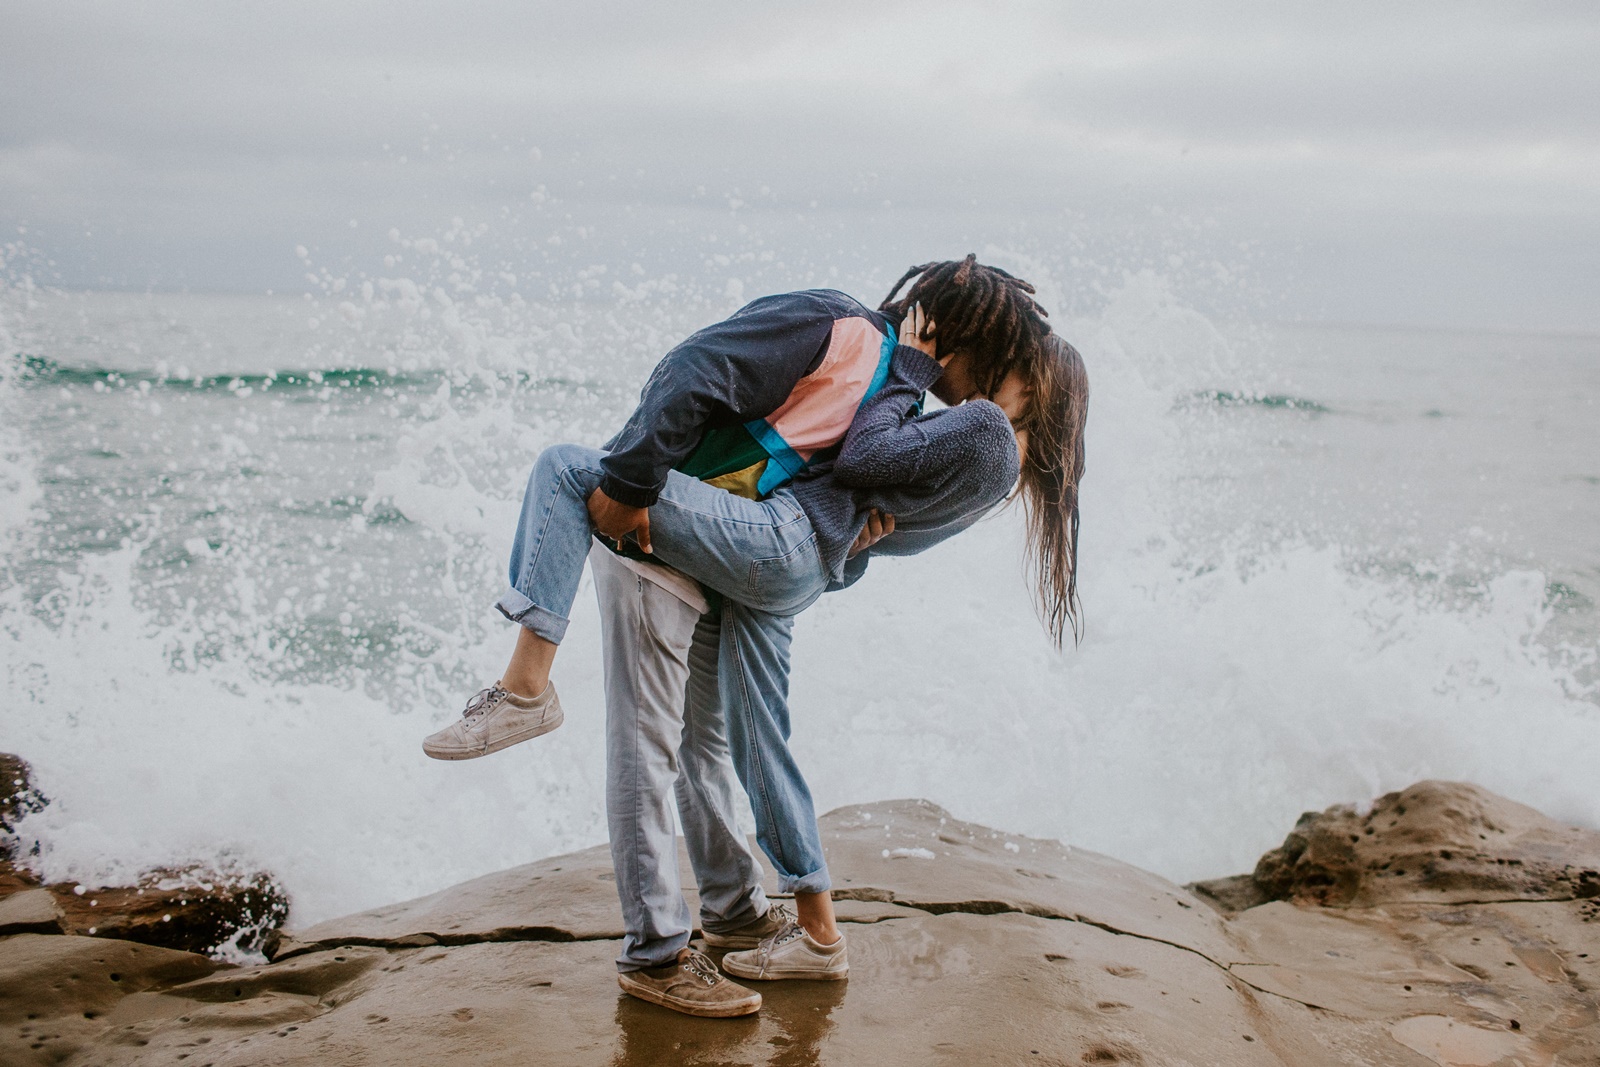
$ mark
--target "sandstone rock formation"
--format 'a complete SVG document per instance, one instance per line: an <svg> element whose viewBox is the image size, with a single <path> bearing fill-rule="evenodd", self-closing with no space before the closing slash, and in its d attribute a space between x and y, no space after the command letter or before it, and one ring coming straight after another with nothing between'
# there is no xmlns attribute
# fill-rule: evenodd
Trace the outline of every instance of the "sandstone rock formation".
<svg viewBox="0 0 1600 1067"><path fill-rule="evenodd" d="M1540 813L1468 785L1426 782L1380 798L1364 816L1346 804L1303 815L1282 846L1263 855L1252 877L1267 898L1337 906L1372 906L1397 901L1468 902L1600 897L1600 834L1557 825Z"/></svg>
<svg viewBox="0 0 1600 1067"><path fill-rule="evenodd" d="M133 886L87 887L71 881L46 885L11 856L16 847L13 824L23 816L42 810L49 801L32 785L28 764L17 757L0 753L0 935L19 933L60 933L120 939L192 953L208 953L224 945L252 952L273 946L290 909L287 895L269 875L258 872L225 874L196 867L147 871Z"/></svg>
<svg viewBox="0 0 1600 1067"><path fill-rule="evenodd" d="M1427 782L1375 804L1371 818L1338 809L1303 821L1260 877L1227 880L1286 898L1233 911L1208 888L1185 889L1103 856L962 822L924 801L895 801L837 810L823 820L853 964L849 983L772 983L760 1015L740 1020L694 1020L620 995L611 964L621 934L606 850L593 849L489 876L440 894L295 931L266 966L231 968L202 957L95 938L19 934L0 941L0 1061L9 1064L508 1064L1111 1064L1291 1067L1498 1067L1600 1063L1600 901L1583 895L1600 834L1570 829L1471 786Z"/></svg>

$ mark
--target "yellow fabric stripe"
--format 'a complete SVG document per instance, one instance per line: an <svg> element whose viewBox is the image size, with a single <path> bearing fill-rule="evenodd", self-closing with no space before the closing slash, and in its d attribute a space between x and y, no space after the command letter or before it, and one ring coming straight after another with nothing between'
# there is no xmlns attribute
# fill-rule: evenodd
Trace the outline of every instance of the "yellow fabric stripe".
<svg viewBox="0 0 1600 1067"><path fill-rule="evenodd" d="M749 467L704 480L706 484L722 489L738 496L753 500L759 500L758 485L769 460L763 459Z"/></svg>

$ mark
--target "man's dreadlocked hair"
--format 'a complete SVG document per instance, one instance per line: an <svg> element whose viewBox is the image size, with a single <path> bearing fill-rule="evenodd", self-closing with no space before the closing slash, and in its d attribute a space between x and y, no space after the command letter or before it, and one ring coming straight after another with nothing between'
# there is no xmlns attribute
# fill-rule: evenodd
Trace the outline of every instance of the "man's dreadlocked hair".
<svg viewBox="0 0 1600 1067"><path fill-rule="evenodd" d="M979 264L974 253L959 261L937 261L910 267L895 284L878 310L900 320L918 303L936 331L938 350L942 353L968 351L974 381L986 394L992 391L1011 369L1031 363L1040 342L1050 331L1045 310L1034 300L1035 286L997 267ZM895 298L902 286L915 279L903 297Z"/></svg>
<svg viewBox="0 0 1600 1067"><path fill-rule="evenodd" d="M973 254L963 260L928 263L909 269L879 308L885 315L904 317L913 305L921 304L939 355L966 352L973 381L982 394L990 397L1013 370L1024 378L1029 398L1024 414L1013 424L1021 451L1021 473L1017 494L1024 502L1027 524L1027 555L1035 572L1035 593L1044 623L1059 648L1067 632L1081 640L1082 624L1077 592L1078 486L1084 471L1084 436L1090 386L1081 356L1068 342L1051 332L1043 310L1033 298L1034 286L999 269L978 264ZM895 294L911 278L916 279L905 295L896 301Z"/></svg>

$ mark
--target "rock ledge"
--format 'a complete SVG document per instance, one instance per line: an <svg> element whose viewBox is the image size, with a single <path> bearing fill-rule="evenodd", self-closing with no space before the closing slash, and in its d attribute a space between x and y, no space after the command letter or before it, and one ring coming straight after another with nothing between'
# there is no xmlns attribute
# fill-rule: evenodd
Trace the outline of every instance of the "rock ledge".
<svg viewBox="0 0 1600 1067"><path fill-rule="evenodd" d="M1592 891L1600 834L1566 827L1468 784L1425 782L1379 800L1365 816L1346 806L1307 816L1252 874L1186 888L1098 854L962 822L927 801L895 801L838 809L822 821L852 955L851 982L768 984L762 1014L742 1020L694 1020L620 995L611 965L621 932L606 850L592 849L477 879L446 892L321 924L286 935L269 965L235 969L200 956L107 939L22 933L0 940L0 1062L109 1065L173 1062L204 1049L195 1064L692 1064L1070 1064L1463 1067L1600 1063L1600 898ZM38 921L52 901L19 893L3 903Z"/></svg>

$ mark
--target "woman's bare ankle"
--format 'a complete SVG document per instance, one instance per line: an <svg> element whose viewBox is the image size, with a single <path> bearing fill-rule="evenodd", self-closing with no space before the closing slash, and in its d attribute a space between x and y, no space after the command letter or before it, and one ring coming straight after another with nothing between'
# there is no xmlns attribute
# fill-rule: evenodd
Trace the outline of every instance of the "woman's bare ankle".
<svg viewBox="0 0 1600 1067"><path fill-rule="evenodd" d="M825 891L817 893L796 892L795 899L797 921L811 939L821 945L831 945L837 942L840 936L836 923L831 901L831 892Z"/></svg>
<svg viewBox="0 0 1600 1067"><path fill-rule="evenodd" d="M543 695L548 687L548 678L544 680L542 684L536 679L531 679L515 677L508 672L501 678L499 685L514 696L524 699L536 699Z"/></svg>
<svg viewBox="0 0 1600 1067"><path fill-rule="evenodd" d="M500 681L501 686L517 697L528 699L536 699L543 695L549 684L549 674L558 646L525 628L520 630L516 647Z"/></svg>

